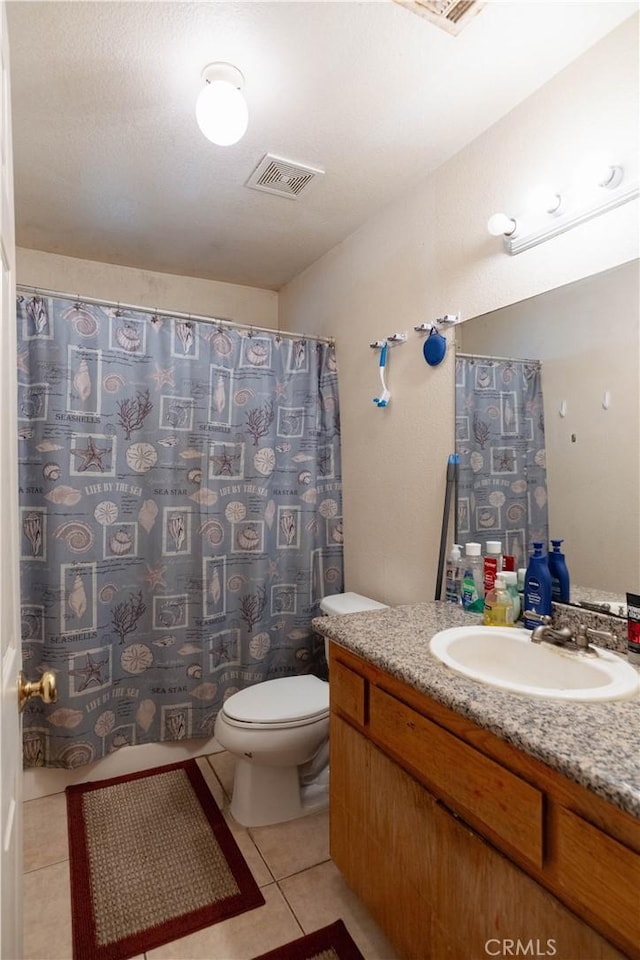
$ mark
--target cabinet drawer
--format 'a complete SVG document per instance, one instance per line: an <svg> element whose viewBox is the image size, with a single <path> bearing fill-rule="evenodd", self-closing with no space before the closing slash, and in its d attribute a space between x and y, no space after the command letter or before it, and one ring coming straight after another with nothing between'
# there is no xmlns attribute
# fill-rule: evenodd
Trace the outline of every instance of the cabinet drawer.
<svg viewBox="0 0 640 960"><path fill-rule="evenodd" d="M543 797L541 792L381 689L371 685L369 691L369 715L370 733L380 745L388 747L402 764L409 767L454 809L463 815L467 814L470 823L487 826L493 834L490 839L500 838L537 866L543 866Z"/></svg>
<svg viewBox="0 0 640 960"><path fill-rule="evenodd" d="M330 685L329 683L331 709L340 711L343 715L352 720L361 726L365 725L365 704L366 682L364 678L345 665L334 656L330 660Z"/></svg>
<svg viewBox="0 0 640 960"><path fill-rule="evenodd" d="M578 902L603 920L637 947L640 943L640 855L628 848L569 810L559 807L557 811L557 824L554 852L560 886Z"/></svg>

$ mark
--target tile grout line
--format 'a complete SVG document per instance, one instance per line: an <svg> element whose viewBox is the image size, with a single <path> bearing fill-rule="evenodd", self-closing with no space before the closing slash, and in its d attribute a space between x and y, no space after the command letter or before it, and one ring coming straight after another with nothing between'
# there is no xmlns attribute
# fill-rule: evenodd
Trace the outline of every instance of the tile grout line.
<svg viewBox="0 0 640 960"><path fill-rule="evenodd" d="M265 868L268 874L271 878L271 882L278 883L253 836L251 828L245 827L241 824L239 824L246 832L254 848ZM210 760L208 755L206 758L208 764L212 771L214 776L221 788L223 795L229 804L231 799L214 767ZM232 816L229 809L228 813Z"/></svg>
<svg viewBox="0 0 640 960"><path fill-rule="evenodd" d="M305 935L306 931L304 929L300 920L296 914L285 893L280 886L280 882L276 881L276 885L279 892L286 904L289 910L300 930L301 935Z"/></svg>
<svg viewBox="0 0 640 960"><path fill-rule="evenodd" d="M61 863L69 862L69 856L61 858L39 866L28 869L23 869L23 877L27 876L49 867L57 865Z"/></svg>

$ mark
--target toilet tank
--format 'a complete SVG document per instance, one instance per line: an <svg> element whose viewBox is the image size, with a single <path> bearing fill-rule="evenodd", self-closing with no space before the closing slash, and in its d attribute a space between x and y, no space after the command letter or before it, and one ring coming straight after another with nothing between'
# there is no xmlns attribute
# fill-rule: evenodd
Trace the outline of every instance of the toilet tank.
<svg viewBox="0 0 640 960"><path fill-rule="evenodd" d="M388 609L388 606L377 601L356 593L350 592L333 595L323 598L320 603L320 609L324 614L334 616L362 612Z"/></svg>
<svg viewBox="0 0 640 960"><path fill-rule="evenodd" d="M333 595L323 598L320 603L320 609L326 615L337 616L354 613L389 609L387 605L353 592L347 592ZM328 664L329 656L328 646L330 640L325 637L325 655Z"/></svg>

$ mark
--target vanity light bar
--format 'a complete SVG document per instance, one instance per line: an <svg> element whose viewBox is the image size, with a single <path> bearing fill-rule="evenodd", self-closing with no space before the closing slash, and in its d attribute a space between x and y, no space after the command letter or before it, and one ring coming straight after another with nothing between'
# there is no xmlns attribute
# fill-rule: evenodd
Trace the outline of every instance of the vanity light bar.
<svg viewBox="0 0 640 960"><path fill-rule="evenodd" d="M527 235L504 236L503 241L505 250L511 255L516 255L557 236L573 228L634 199L640 195L640 188L637 182L623 191L611 197L603 203L595 204L572 216L562 216L549 227Z"/></svg>

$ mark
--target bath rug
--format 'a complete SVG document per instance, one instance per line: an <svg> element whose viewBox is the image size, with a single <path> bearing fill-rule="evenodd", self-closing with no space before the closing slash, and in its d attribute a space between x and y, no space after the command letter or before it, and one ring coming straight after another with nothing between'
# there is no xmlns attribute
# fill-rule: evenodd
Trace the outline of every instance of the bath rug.
<svg viewBox="0 0 640 960"><path fill-rule="evenodd" d="M74 960L124 960L210 925L264 904L264 899L194 760L187 761L115 778L72 786L66 789L70 861L73 946Z"/></svg>
<svg viewBox="0 0 640 960"><path fill-rule="evenodd" d="M364 960L363 956L348 932L343 920L338 920L331 924L253 959L256 960Z"/></svg>

